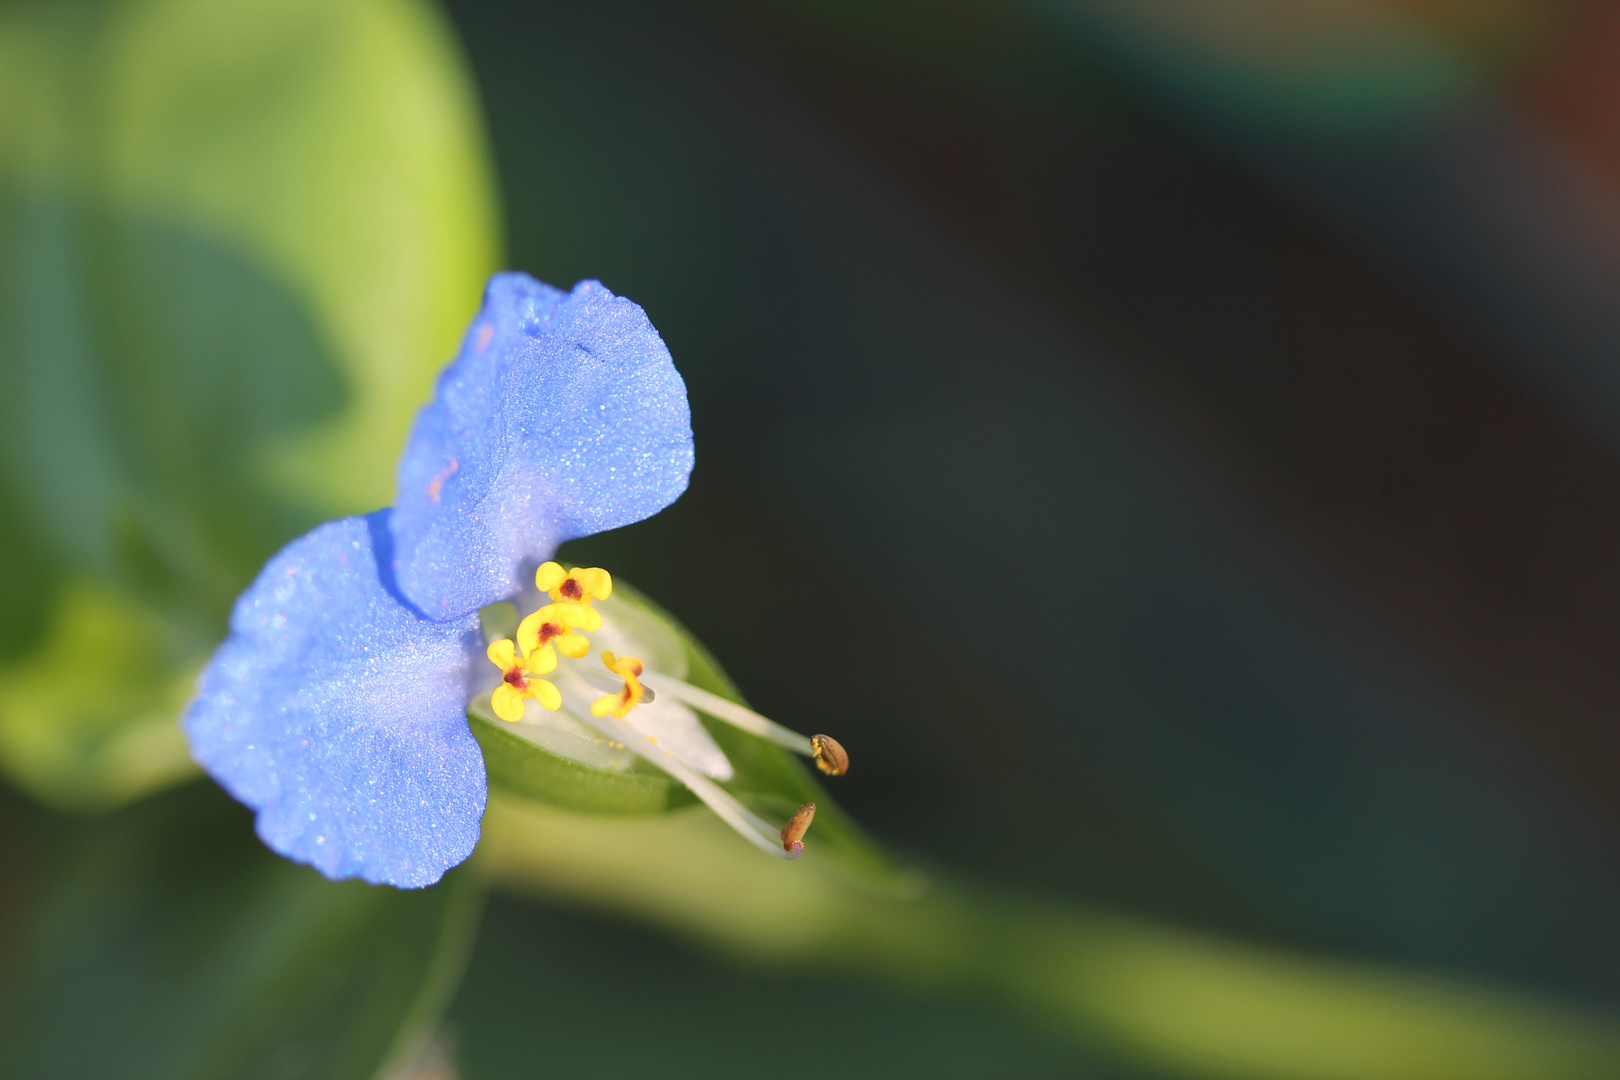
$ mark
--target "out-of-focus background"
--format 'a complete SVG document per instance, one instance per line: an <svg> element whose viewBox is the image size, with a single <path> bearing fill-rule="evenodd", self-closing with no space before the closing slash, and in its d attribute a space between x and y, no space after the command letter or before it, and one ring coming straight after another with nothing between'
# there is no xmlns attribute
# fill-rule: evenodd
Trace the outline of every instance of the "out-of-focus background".
<svg viewBox="0 0 1620 1080"><path fill-rule="evenodd" d="M403 428L498 264L562 286L590 276L645 306L690 387L698 462L688 494L656 519L570 546L566 558L609 567L679 615L766 715L840 737L856 764L833 794L902 858L989 894L1134 916L1208 938L1525 1001L1602 1029L1620 1014L1620 192L1620 12L1607 3L1547 0L1028 0L1023 2L347 3L287 20L197 1L34 4L0 4L0 328L1 486L0 759L7 767L3 917L18 1015L61 1036L51 1075L74 1076L76 1014L120 1017L151 975L196 962L132 938L161 897L97 914L132 878L212 880L186 859L258 860L246 819L196 784L165 793L164 732L233 595L274 548L320 518L384 503ZM420 1076L1243 1076L1231 1060L1152 1051L972 986L786 964L685 936L650 897L587 897L540 883L490 896L465 971L411 1007L446 1011ZM1310 1063L1311 1032L1267 1076L1471 1075L1442 1060L1379 1072L1400 1048ZM323 983L320 1025L388 1025L350 990L393 961L384 941ZM250 958L285 906L242 885L187 899L195 913L248 905L232 938ZM293 1051L240 1065L240 1075L301 1076L313 1060ZM101 863L152 832L166 854L114 873ZM69 712L87 735L67 750L42 733ZM1534 1055L1501 1064L1500 1076L1562 1075ZM161 815L211 829L188 849ZM236 1075L222 1057L183 1075Z"/></svg>

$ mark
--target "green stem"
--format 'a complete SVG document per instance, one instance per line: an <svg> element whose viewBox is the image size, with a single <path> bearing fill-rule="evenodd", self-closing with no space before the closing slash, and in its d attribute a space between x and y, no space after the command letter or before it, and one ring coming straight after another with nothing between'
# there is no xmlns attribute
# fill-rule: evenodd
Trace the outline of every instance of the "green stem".
<svg viewBox="0 0 1620 1080"><path fill-rule="evenodd" d="M579 815L497 792L493 794L476 863L501 886L613 910L698 939L752 961L858 975L925 992L985 995L1130 1061L1185 1076L1304 1080L1577 1080L1620 1075L1620 1032L1605 1019L1522 993L1456 979L1248 945L1117 915L999 896L906 874L883 887L851 877L829 858L817 860L813 829L797 865L763 858L705 813L679 812L644 819Z"/></svg>

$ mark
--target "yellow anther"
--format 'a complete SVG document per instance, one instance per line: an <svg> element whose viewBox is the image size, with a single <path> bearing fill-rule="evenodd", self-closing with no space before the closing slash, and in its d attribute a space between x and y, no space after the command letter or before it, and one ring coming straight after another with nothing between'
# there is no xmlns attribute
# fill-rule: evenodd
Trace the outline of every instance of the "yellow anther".
<svg viewBox="0 0 1620 1080"><path fill-rule="evenodd" d="M510 639L500 639L488 645L487 656L503 673L503 681L492 693L492 706L497 716L512 723L522 719L525 697L537 700L547 711L560 708L561 698L557 687L548 680L532 677L550 672L557 664L556 654L549 649L519 653L517 645Z"/></svg>
<svg viewBox="0 0 1620 1080"><path fill-rule="evenodd" d="M612 652L604 651L602 657L606 668L625 679L624 689L616 695L609 695L598 699L590 708L594 716L601 717L610 714L621 720L643 699L645 692L639 680L643 670L643 663L632 655L617 659Z"/></svg>
<svg viewBox="0 0 1620 1080"><path fill-rule="evenodd" d="M548 594L554 603L579 606L582 614L574 627L593 632L601 627L601 616L591 607L593 599L607 599L612 593L612 578L608 572L599 568L578 568L566 571L559 563L548 561L539 567L536 574L536 586Z"/></svg>
<svg viewBox="0 0 1620 1080"><path fill-rule="evenodd" d="M565 604L550 604L527 616L518 627L516 641L526 655L542 652L551 653L554 647L564 655L575 658L583 657L589 650L589 641L574 631L585 609L577 605Z"/></svg>

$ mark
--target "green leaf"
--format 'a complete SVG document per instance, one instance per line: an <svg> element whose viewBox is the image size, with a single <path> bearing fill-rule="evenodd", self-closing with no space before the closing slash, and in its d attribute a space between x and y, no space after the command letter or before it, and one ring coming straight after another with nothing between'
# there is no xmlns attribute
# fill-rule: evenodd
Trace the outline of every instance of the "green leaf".
<svg viewBox="0 0 1620 1080"><path fill-rule="evenodd" d="M39 799L65 809L88 811L109 809L129 799L197 772L175 718L192 694L195 673L170 626L136 601L91 578L71 581L54 612L54 622L37 651L0 672L0 755L15 780Z"/></svg>
<svg viewBox="0 0 1620 1080"><path fill-rule="evenodd" d="M276 548L324 518L389 503L394 463L411 419L478 302L484 278L497 264L495 197L476 102L451 32L423 0L91 0L69 3L24 0L0 10L0 312L0 768L57 804L109 805L143 790L86 758L85 748L153 718L155 688L181 686L223 635L229 604ZM142 669L115 655L105 701L88 708L84 681L50 676L71 663L71 628L105 623L115 607L135 642ZM149 769L151 785L175 773Z"/></svg>
<svg viewBox="0 0 1620 1080"><path fill-rule="evenodd" d="M196 783L92 822L29 822L32 831L49 831L55 858L16 901L0 1014L0 1075L39 1078L121 1077L178 1080L304 1076L368 1078L389 1060L409 1054L443 1007L459 978L476 926L482 891L465 871L428 890L404 891L352 882L333 883L266 850L253 835L251 815L213 785Z"/></svg>

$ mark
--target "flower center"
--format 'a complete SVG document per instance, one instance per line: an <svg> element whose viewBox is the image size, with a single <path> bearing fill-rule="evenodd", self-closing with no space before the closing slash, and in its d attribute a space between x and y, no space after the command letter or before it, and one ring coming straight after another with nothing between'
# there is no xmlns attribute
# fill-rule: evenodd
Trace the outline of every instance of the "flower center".
<svg viewBox="0 0 1620 1080"><path fill-rule="evenodd" d="M703 731L693 709L812 759L823 773L842 776L849 768L849 756L837 741L826 735L806 737L721 696L646 667L638 657L601 651L602 664L623 683L618 690L592 700L586 695L612 687L586 678L583 670L563 669L563 689L537 676L555 670L559 654L572 660L586 657L591 645L583 634L603 629L604 622L593 601L609 599L613 592L612 576L603 568L566 568L551 560L536 569L535 585L552 600L521 620L514 638L491 642L487 653L502 673L503 684L491 691L491 706L501 720L526 723L523 703L531 697L550 712L560 710L568 693L569 720L583 720L620 750L629 750L680 781L751 843L783 859L796 859L817 808L808 802L781 828L752 811L693 762L694 744L669 727L670 715L646 715L643 723L629 718L634 710L669 695L698 731ZM614 629L626 646L635 647L625 633L635 622ZM640 681L645 673L659 692ZM665 743L672 730L678 735L672 743Z"/></svg>

